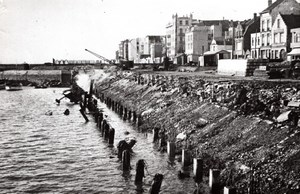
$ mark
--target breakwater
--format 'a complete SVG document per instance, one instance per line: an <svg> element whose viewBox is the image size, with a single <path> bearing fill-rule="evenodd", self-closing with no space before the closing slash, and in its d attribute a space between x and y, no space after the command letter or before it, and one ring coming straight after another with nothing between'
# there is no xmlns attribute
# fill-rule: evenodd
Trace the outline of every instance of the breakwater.
<svg viewBox="0 0 300 194"><path fill-rule="evenodd" d="M71 83L71 71L55 70L9 70L1 72L0 73L0 80L13 80L25 82L36 83L41 83L45 81L53 81L61 83L61 85L65 86L69 86Z"/></svg>
<svg viewBox="0 0 300 194"><path fill-rule="evenodd" d="M174 142L176 146L175 154L180 158L182 149L188 150L192 158L203 158L204 175L208 176L209 169L220 169L220 185L235 187L239 193L246 193L251 187L255 192L272 193L282 193L299 189L299 167L296 163L299 159L300 148L297 142L299 141L298 114L297 106L299 89L299 83L234 80L205 79L197 76L189 77L177 75L141 74L129 72L112 72L104 79L95 83L95 90L98 96L106 100L112 106L121 106L124 112L135 112L139 118L139 128L143 131L157 130L167 141ZM164 149L167 150L167 144Z"/></svg>

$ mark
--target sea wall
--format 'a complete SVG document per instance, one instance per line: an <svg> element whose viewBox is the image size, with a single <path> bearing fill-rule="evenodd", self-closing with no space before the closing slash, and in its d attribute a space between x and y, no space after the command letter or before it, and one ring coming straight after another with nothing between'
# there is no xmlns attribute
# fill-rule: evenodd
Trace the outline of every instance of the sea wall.
<svg viewBox="0 0 300 194"><path fill-rule="evenodd" d="M36 83L40 83L46 80L51 81L57 81L65 83L71 83L71 73L70 71L68 72L60 70L10 70L6 71L0 72L0 79L26 81Z"/></svg>
<svg viewBox="0 0 300 194"><path fill-rule="evenodd" d="M160 135L166 136L168 141L175 142L177 148L176 152L181 154L181 149L188 149L192 157L204 159L205 173L211 168L221 169L222 184L236 187L241 191L245 190L255 184L254 179L258 182L256 188L267 193L282 193L300 188L300 166L298 162L300 158L300 135L298 126L300 86L297 82L277 82L242 80L209 79L198 76L166 75L148 73L118 72L108 72L105 77L95 80L95 92L98 97L108 100L112 104L116 103L128 111L134 111L138 114L139 120L138 128L142 131L152 131L155 127L160 131Z"/></svg>

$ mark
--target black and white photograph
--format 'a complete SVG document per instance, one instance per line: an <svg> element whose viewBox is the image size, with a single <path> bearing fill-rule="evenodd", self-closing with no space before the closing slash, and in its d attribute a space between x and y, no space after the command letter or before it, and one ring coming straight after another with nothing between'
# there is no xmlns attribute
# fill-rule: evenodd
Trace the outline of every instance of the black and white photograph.
<svg viewBox="0 0 300 194"><path fill-rule="evenodd" d="M300 194L300 0L229 0L225 1L187 0L0 0L0 194L244 194Z"/></svg>

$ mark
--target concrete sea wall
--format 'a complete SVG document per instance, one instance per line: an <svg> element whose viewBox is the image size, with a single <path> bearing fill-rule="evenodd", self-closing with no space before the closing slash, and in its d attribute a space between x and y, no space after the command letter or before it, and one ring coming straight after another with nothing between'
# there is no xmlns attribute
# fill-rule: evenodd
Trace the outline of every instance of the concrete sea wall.
<svg viewBox="0 0 300 194"><path fill-rule="evenodd" d="M71 72L69 71L55 70L10 70L6 71L0 72L0 79L26 81L36 83L40 83L46 80L51 81L58 81L64 83L71 83Z"/></svg>

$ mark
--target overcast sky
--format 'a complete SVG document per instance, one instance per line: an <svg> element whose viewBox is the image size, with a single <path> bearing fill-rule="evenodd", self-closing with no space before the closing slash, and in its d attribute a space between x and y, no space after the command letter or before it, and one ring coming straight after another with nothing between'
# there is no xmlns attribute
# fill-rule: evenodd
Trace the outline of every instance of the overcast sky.
<svg viewBox="0 0 300 194"><path fill-rule="evenodd" d="M219 20L224 19L242 20L252 18L254 12L258 13L267 7L267 0L229 0L225 1L199 0L0 0L0 63L38 63L51 62L53 58L57 59L80 60L97 60L97 58L83 50L86 48L100 54L107 58L111 59L115 58L115 52L118 48L118 44L122 40L151 35L165 35L165 25L171 20L172 14L178 13L179 16L186 15L192 13L195 19L204 19Z"/></svg>

